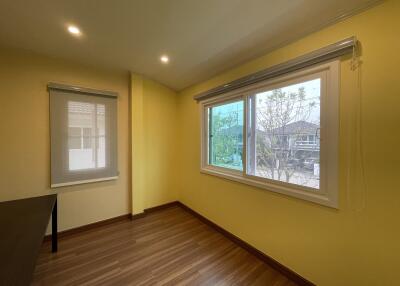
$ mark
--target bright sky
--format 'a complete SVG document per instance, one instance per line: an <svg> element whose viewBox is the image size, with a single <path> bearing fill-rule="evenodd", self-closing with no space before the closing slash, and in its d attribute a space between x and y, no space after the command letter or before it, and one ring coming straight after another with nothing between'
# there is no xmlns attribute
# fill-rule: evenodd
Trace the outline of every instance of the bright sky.
<svg viewBox="0 0 400 286"><path fill-rule="evenodd" d="M320 121L320 79L315 79L297 84L296 84L281 88L282 92L293 93L297 93L300 87L304 87L305 91L305 104L308 104L314 101L315 105L311 111L309 118L306 120L319 125ZM238 114L238 125L243 125L243 113L244 105L243 101L234 102L219 106L213 107L213 115L219 114L222 116L226 116L230 113ZM257 105L261 110L266 103L260 105L259 102L260 98L263 102L272 94L272 90L256 94Z"/></svg>
<svg viewBox="0 0 400 286"><path fill-rule="evenodd" d="M226 116L230 113L234 113L239 115L238 118L238 125L243 125L243 116L244 102L242 101L236 101L238 102L234 102L227 104L219 106L213 107L213 114L219 114L222 116Z"/></svg>
<svg viewBox="0 0 400 286"><path fill-rule="evenodd" d="M320 79L316 79L296 84L281 88L282 91L288 93L297 93L300 87L304 87L305 91L305 103L307 104L315 102L315 105L311 111L310 116L307 120L308 121L319 125L320 119ZM271 95L273 90L264 92L257 94L257 105L259 105L259 99L262 99L264 101ZM264 105L265 107L265 102Z"/></svg>

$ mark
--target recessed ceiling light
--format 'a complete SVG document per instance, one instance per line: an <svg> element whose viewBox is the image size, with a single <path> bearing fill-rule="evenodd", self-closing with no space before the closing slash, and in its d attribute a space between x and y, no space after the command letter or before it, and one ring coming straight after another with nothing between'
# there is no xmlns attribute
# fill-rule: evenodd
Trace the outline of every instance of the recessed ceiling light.
<svg viewBox="0 0 400 286"><path fill-rule="evenodd" d="M164 55L160 57L161 62L166 63L170 62L169 61L169 57L165 55Z"/></svg>
<svg viewBox="0 0 400 286"><path fill-rule="evenodd" d="M68 25L68 30L71 34L79 36L77 35L81 35L81 32L79 28L75 26L70 25L69 27Z"/></svg>

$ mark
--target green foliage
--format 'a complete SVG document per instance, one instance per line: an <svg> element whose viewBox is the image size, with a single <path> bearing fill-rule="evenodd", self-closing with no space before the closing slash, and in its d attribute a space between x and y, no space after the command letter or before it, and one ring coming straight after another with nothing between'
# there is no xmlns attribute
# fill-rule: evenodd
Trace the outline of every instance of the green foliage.
<svg viewBox="0 0 400 286"><path fill-rule="evenodd" d="M231 112L223 116L219 113L212 115L211 134L211 163L215 165L232 167L237 169L242 167L241 162L235 161L235 157L241 158L242 154L243 126L238 125L239 117L244 115L240 112Z"/></svg>
<svg viewBox="0 0 400 286"><path fill-rule="evenodd" d="M316 106L315 102L308 103L306 99L305 87L300 87L297 92L285 92L280 89L275 89L266 98L258 100L258 105L264 108L259 110L257 116L257 121L264 133L257 137L256 143L257 157L257 162L258 166L265 170L269 177L274 178L277 176L279 180L284 173L285 179L288 182L297 167L292 162L294 162L294 154L288 150L288 142L285 142L281 139L285 132L285 127L292 122L304 120L305 122L310 116L311 110ZM297 131L301 133L302 129Z"/></svg>

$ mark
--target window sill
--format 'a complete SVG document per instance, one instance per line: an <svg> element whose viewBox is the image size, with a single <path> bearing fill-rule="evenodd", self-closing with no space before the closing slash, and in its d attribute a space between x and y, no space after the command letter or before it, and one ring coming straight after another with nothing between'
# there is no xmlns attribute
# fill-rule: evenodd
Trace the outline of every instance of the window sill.
<svg viewBox="0 0 400 286"><path fill-rule="evenodd" d="M114 176L112 177L100 178L92 179L77 181L63 183L51 184L51 188L55 188L68 186L84 184L91 183L107 181L114 180L118 179L118 176Z"/></svg>
<svg viewBox="0 0 400 286"><path fill-rule="evenodd" d="M338 208L337 200L333 197L329 196L328 194L322 193L319 194L304 190L290 187L278 184L275 184L264 181L257 180L250 177L245 176L241 173L233 171L232 172L226 171L221 170L208 167L204 167L199 171L204 174L211 175L237 182L255 187L282 194L297 198L315 203L333 208Z"/></svg>

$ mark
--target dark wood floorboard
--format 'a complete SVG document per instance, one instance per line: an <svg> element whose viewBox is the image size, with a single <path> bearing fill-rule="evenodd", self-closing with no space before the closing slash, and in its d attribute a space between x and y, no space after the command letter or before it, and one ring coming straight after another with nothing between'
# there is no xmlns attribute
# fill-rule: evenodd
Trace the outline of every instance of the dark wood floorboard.
<svg viewBox="0 0 400 286"><path fill-rule="evenodd" d="M257 258L179 207L174 207L148 214L146 217L132 221L128 220L114 223L63 238L59 242L59 251L55 254L51 253L51 243L44 243L35 270L33 285L214 285L255 285L292 286L297 285L261 261Z"/></svg>

